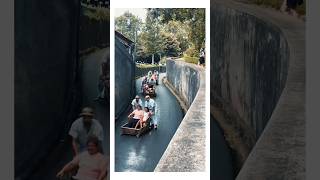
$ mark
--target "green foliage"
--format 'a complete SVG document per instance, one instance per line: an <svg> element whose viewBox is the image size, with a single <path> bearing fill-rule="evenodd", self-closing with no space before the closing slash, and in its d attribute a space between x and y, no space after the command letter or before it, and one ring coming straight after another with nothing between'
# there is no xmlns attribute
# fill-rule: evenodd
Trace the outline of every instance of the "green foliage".
<svg viewBox="0 0 320 180"><path fill-rule="evenodd" d="M178 57L185 53L188 57L198 57L200 48L204 46L205 38L205 9L147 9L147 15L144 23L132 14L128 12L117 18L115 22L116 30L123 34L130 39L134 41L134 29L138 29L136 44L136 52L137 58L143 61L159 55L162 62L166 60L160 56L174 57ZM128 21L129 19L132 25L128 26Z"/></svg>
<svg viewBox="0 0 320 180"><path fill-rule="evenodd" d="M304 0L302 5L301 5L296 8L296 12L301 15L305 15L306 13L306 0Z"/></svg>
<svg viewBox="0 0 320 180"><path fill-rule="evenodd" d="M265 6L274 8L279 10L280 9L282 5L284 0L250 0L251 2L256 4ZM306 13L306 0L304 0L302 5L298 5L296 9L296 12L301 15L305 15Z"/></svg>
<svg viewBox="0 0 320 180"><path fill-rule="evenodd" d="M205 39L205 9L187 8L172 8L168 9L150 8L152 9L148 9L148 11L153 17L158 19L163 23L167 23L170 21L178 21L182 23L186 24L189 26L189 30L188 37L190 40L194 45L197 50L201 50L200 49L204 43Z"/></svg>
<svg viewBox="0 0 320 180"><path fill-rule="evenodd" d="M163 29L162 30L167 33L169 33L175 37L179 43L180 53L182 53L187 50L188 47L192 45L192 44L188 39L188 33L190 29L187 25L179 21L175 21L171 20L166 24L163 25Z"/></svg>
<svg viewBox="0 0 320 180"><path fill-rule="evenodd" d="M193 46L191 46L191 47L187 49L184 53L185 56L194 57L199 57L199 51Z"/></svg>
<svg viewBox="0 0 320 180"><path fill-rule="evenodd" d="M161 46L162 46L163 53L168 56L178 56L180 52L180 44L175 36L172 34L164 32L162 32L161 35L162 42L163 42Z"/></svg>
<svg viewBox="0 0 320 180"><path fill-rule="evenodd" d="M135 41L135 37L137 32L141 30L142 20L136 16L129 12L125 12L122 16L117 17L115 20L115 29L131 40L134 41Z"/></svg>
<svg viewBox="0 0 320 180"><path fill-rule="evenodd" d="M280 9L281 5L282 7L283 0L250 0L252 1L256 4L261 5L263 5L271 7L278 9Z"/></svg>
<svg viewBox="0 0 320 180"><path fill-rule="evenodd" d="M140 32L142 33L138 34L137 41L137 47L136 45L137 51L136 49L137 56L142 57L140 58L145 58L149 55L146 54L147 51L145 46L146 36L146 32Z"/></svg>
<svg viewBox="0 0 320 180"><path fill-rule="evenodd" d="M163 43L161 34L160 33L160 25L158 20L157 22L157 19L152 18L149 11L147 14L145 26L144 28L145 34L143 45L144 46L146 55L152 55L154 54L163 52L164 47L164 43Z"/></svg>
<svg viewBox="0 0 320 180"><path fill-rule="evenodd" d="M165 56L163 57L162 57L159 63L160 64L165 64L167 60L167 57Z"/></svg>
<svg viewBox="0 0 320 180"><path fill-rule="evenodd" d="M184 54L183 59L184 61L188 63L198 64L199 58L195 57L192 57L185 55Z"/></svg>
<svg viewBox="0 0 320 180"><path fill-rule="evenodd" d="M153 64L139 64L137 65L136 66L136 67L141 68L148 68L155 67L159 67L159 65Z"/></svg>
<svg viewBox="0 0 320 180"><path fill-rule="evenodd" d="M109 21L110 16L109 13L110 15L109 9L101 7L98 7L94 8L82 5L82 11L83 15L84 15L90 18L91 19L93 19L97 21Z"/></svg>

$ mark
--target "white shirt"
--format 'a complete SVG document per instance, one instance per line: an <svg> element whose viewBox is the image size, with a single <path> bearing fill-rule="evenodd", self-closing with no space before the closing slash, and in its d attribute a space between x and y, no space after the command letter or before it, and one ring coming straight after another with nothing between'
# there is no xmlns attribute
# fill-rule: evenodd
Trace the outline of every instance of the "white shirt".
<svg viewBox="0 0 320 180"><path fill-rule="evenodd" d="M137 105L141 105L141 107L143 107L142 104L142 102L140 98L137 103L136 99L133 99L131 105L134 106L135 110L137 107Z"/></svg>
<svg viewBox="0 0 320 180"><path fill-rule="evenodd" d="M156 103L155 105L155 101L153 99L149 99L149 101L146 100L145 103L145 107L148 107L150 111L152 111L154 114Z"/></svg>
<svg viewBox="0 0 320 180"><path fill-rule="evenodd" d="M205 57L205 55L204 51L201 51L200 53L200 57Z"/></svg>
<svg viewBox="0 0 320 180"><path fill-rule="evenodd" d="M73 123L70 129L69 134L70 135L77 140L80 146L80 150L83 150L86 146L86 145L88 138L89 137L94 135L95 136L101 141L103 141L103 129L98 120L92 119L92 123L88 132L84 126L83 122L83 118L82 117L73 122Z"/></svg>

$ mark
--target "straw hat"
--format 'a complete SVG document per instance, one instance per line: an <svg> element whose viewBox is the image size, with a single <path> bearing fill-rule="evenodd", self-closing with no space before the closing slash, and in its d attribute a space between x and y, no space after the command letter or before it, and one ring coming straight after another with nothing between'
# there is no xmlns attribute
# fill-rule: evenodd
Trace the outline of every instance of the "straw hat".
<svg viewBox="0 0 320 180"><path fill-rule="evenodd" d="M85 107L84 109L83 107L81 114L80 112L80 116L94 116L93 111L93 109L89 107Z"/></svg>

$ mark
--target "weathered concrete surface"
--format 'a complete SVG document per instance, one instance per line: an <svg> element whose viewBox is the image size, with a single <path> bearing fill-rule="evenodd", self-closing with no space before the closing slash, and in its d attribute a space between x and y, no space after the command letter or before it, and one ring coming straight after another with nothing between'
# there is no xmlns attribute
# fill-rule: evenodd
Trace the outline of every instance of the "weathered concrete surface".
<svg viewBox="0 0 320 180"><path fill-rule="evenodd" d="M218 0L211 4L211 38L212 42L211 49L211 77L212 81L211 102L211 113L220 124L223 118L214 116L217 114L233 117L242 131L235 135L242 141L246 135L248 139L259 138L237 177L239 180L290 179L305 179L305 73L305 26L303 22L270 9L265 9L257 6L227 1ZM217 77L222 77L221 83Z"/></svg>
<svg viewBox="0 0 320 180"><path fill-rule="evenodd" d="M166 172L170 171L175 172L196 172L205 171L205 161L206 163L205 150L206 145L205 142L205 130L206 126L205 119L205 73L203 68L200 68L195 65L186 63L181 61L177 61L167 60L167 78L180 96L188 105L189 109L172 139L165 152L161 158L155 170L159 172Z"/></svg>
<svg viewBox="0 0 320 180"><path fill-rule="evenodd" d="M123 44L116 37L115 40L115 115L117 119L124 111L126 111L133 98L135 94L135 65L133 62L132 57L127 51Z"/></svg>

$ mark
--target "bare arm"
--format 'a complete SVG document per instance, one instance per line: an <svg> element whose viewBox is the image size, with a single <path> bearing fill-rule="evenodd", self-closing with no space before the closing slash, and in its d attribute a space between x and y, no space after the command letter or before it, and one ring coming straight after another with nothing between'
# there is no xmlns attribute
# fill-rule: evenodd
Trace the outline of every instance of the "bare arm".
<svg viewBox="0 0 320 180"><path fill-rule="evenodd" d="M128 115L128 118L132 118L134 114L134 111L132 112Z"/></svg>
<svg viewBox="0 0 320 180"><path fill-rule="evenodd" d="M98 180L103 180L108 174L109 165L108 167L109 162L109 158L107 158L107 161L103 163L102 167L101 168L101 172L98 178Z"/></svg>
<svg viewBox="0 0 320 180"><path fill-rule="evenodd" d="M107 175L107 169L103 170L100 174L98 178L98 180L103 180Z"/></svg>
<svg viewBox="0 0 320 180"><path fill-rule="evenodd" d="M66 174L64 173L67 173L71 171L76 168L77 168L78 165L73 163L73 161L70 162L63 167L63 169L58 172L56 176L58 177L62 177Z"/></svg>
<svg viewBox="0 0 320 180"><path fill-rule="evenodd" d="M78 145L75 138L72 138L72 146L74 154L74 156L77 156L78 154Z"/></svg>

